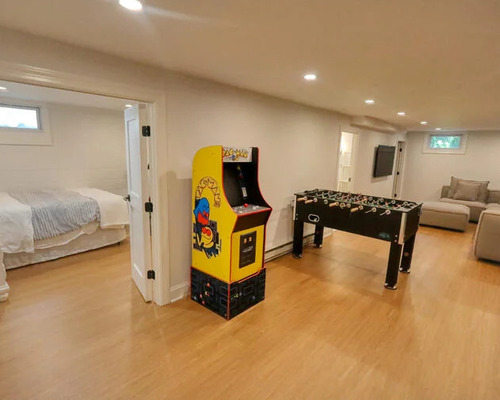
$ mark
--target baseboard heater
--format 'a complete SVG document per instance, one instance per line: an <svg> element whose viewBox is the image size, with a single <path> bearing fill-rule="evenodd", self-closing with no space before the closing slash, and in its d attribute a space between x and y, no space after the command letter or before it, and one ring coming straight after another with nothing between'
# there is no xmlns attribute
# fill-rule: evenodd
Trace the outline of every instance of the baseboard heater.
<svg viewBox="0 0 500 400"><path fill-rule="evenodd" d="M293 241L289 242L269 250L265 251L265 261L266 263L271 261L282 256L292 252L293 245ZM304 245L308 245L314 242L314 234L310 234L305 236L304 237ZM333 231L332 232L326 233L324 237L331 235Z"/></svg>

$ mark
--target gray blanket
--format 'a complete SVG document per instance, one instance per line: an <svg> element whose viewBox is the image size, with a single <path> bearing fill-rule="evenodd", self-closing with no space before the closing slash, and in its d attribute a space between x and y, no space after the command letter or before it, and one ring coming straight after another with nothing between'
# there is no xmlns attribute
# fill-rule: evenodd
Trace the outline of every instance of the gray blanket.
<svg viewBox="0 0 500 400"><path fill-rule="evenodd" d="M38 240L50 238L81 228L93 221L99 221L100 217L98 203L93 199L82 196L75 192L60 190L62 191L53 191L9 193L9 195L24 204L30 207L32 211L32 220L34 232L34 239Z"/></svg>

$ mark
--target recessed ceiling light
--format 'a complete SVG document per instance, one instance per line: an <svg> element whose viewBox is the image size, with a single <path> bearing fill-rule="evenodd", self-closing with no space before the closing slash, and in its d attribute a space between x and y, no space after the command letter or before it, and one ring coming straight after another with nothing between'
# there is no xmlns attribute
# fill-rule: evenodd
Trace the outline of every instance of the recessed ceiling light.
<svg viewBox="0 0 500 400"><path fill-rule="evenodd" d="M436 131L441 131L441 128L435 128Z"/></svg>
<svg viewBox="0 0 500 400"><path fill-rule="evenodd" d="M372 99L368 99L364 101L366 102L364 103L371 105L375 103L376 102Z"/></svg>
<svg viewBox="0 0 500 400"><path fill-rule="evenodd" d="M2 86L0 86L0 91L7 91L7 88Z"/></svg>
<svg viewBox="0 0 500 400"><path fill-rule="evenodd" d="M130 104L127 104L126 103L125 108L131 108L134 107Z"/></svg>
<svg viewBox="0 0 500 400"><path fill-rule="evenodd" d="M317 75L312 73L308 73L303 76L304 79L308 81L315 81L317 79Z"/></svg>
<svg viewBox="0 0 500 400"><path fill-rule="evenodd" d="M397 114L400 116L404 116L407 114L404 112L398 112Z"/></svg>
<svg viewBox="0 0 500 400"><path fill-rule="evenodd" d="M423 125L427 125L427 122L425 121L421 121L420 124Z"/></svg>
<svg viewBox="0 0 500 400"><path fill-rule="evenodd" d="M137 12L142 10L144 8L143 7L142 3L138 0L119 0L119 4L123 7L131 11L133 11Z"/></svg>

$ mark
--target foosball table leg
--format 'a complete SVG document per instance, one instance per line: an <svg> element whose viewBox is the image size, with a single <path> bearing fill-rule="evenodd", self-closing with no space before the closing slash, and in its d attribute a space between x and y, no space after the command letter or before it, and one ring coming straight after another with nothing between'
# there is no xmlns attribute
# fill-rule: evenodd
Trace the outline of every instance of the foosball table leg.
<svg viewBox="0 0 500 400"><path fill-rule="evenodd" d="M409 239L405 242L403 249L403 253L401 263L401 265L399 269L401 272L409 274L410 272L412 257L414 246L416 235L416 234Z"/></svg>
<svg viewBox="0 0 500 400"><path fill-rule="evenodd" d="M294 223L294 230L293 247L292 254L294 258L300 258L302 257L303 245L303 240L304 222L295 220Z"/></svg>
<svg viewBox="0 0 500 400"><path fill-rule="evenodd" d="M316 248L321 248L322 246L323 239L324 227L320 225L315 225L314 242Z"/></svg>
<svg viewBox="0 0 500 400"><path fill-rule="evenodd" d="M397 284L399 268L401 260L402 246L396 242L391 242L389 258L386 276L385 287L388 289L394 290L397 288Z"/></svg>

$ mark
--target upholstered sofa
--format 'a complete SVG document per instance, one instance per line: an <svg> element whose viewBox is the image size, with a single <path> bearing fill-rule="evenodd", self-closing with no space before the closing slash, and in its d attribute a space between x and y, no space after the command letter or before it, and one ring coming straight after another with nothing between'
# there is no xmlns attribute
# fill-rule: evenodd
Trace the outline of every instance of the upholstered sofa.
<svg viewBox="0 0 500 400"><path fill-rule="evenodd" d="M481 186L476 198L470 197L467 201L467 196L456 196L456 188L453 192L453 185L443 186L442 188L440 201L450 203L465 205L470 208L470 221L474 222L478 222L482 211L486 209L488 205L493 204L500 205L500 190L491 190L487 189L487 182L481 182L486 185ZM471 181L461 180L462 181L474 185L480 181ZM452 184L455 182L460 180L455 178L452 178Z"/></svg>
<svg viewBox="0 0 500 400"><path fill-rule="evenodd" d="M500 262L500 204L496 205L489 205L486 210L482 212L478 224L475 236L474 245L474 255L478 258Z"/></svg>

